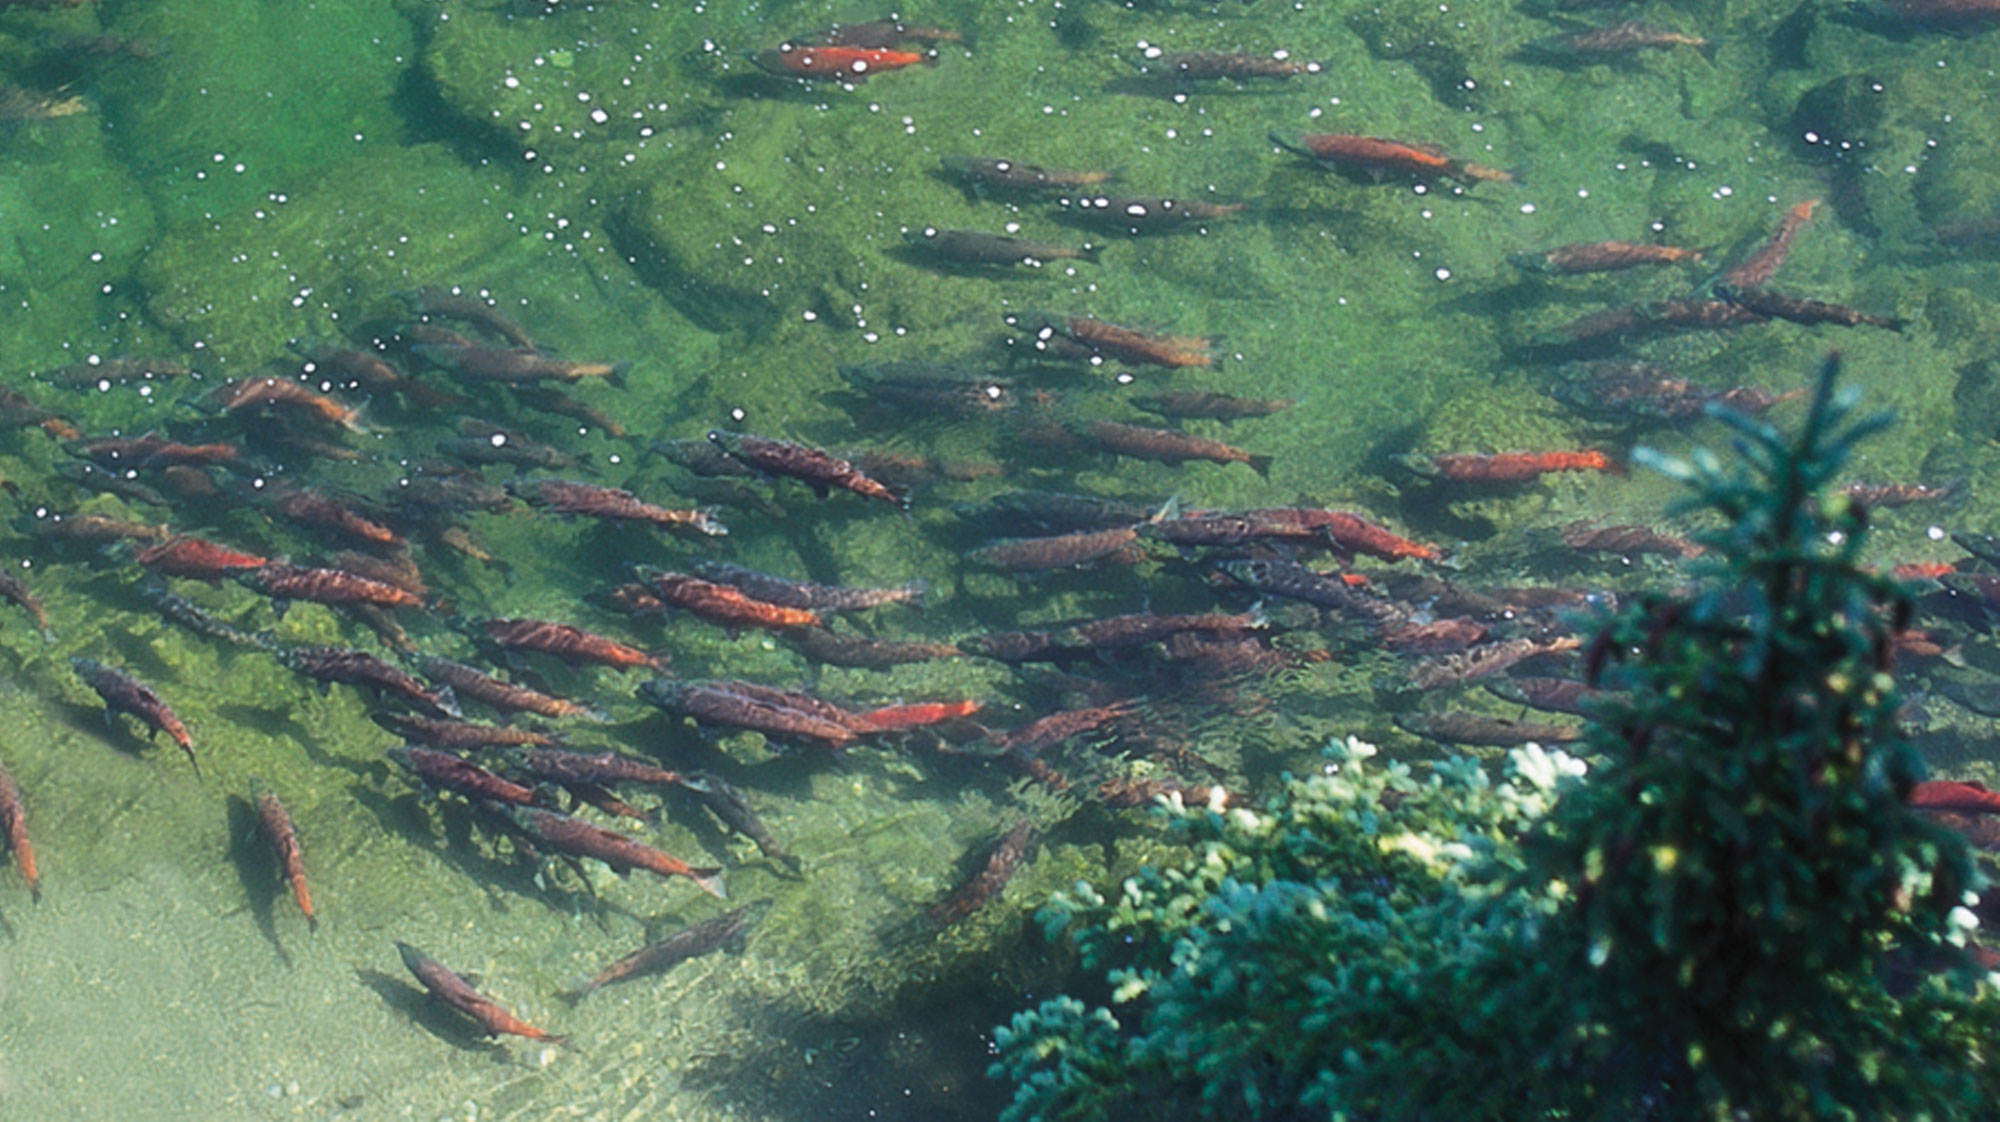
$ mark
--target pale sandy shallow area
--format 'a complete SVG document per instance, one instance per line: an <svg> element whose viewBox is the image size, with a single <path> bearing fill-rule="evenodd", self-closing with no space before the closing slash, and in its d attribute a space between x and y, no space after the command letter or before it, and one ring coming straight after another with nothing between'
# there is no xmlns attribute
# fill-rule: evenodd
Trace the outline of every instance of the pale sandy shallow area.
<svg viewBox="0 0 2000 1122"><path fill-rule="evenodd" d="M825 799L809 820L773 815L809 861L806 881L785 881L748 851L728 874L734 902L777 900L740 953L712 955L567 1005L561 993L646 937L713 915L721 906L683 884L590 871L598 896L539 890L532 872L459 837L435 848L398 830L405 812L427 821L400 777L373 794L375 769L358 755L356 785L296 804L323 924L310 934L251 834L236 837L228 800L247 780L213 752L198 783L172 749L114 750L143 744L52 713L46 724L24 703L44 751L8 753L31 798L46 899L34 906L10 867L0 878L0 1117L30 1119L413 1118L417 1119L921 1117L949 1103L991 1100L979 1035L1005 1011L993 1001L944 996L927 1012L890 1001L892 990L946 970L961 932L886 946L878 937L917 909L882 907L890 899L924 900L949 888L959 856L951 836L974 832L985 806L906 804L883 798L883 775L816 776ZM466 1020L426 999L398 961L392 940L406 939L467 975L524 1019L573 1038L570 1050L513 1038L487 1043ZM1006 980L992 977L991 995L1010 993ZM897 853L881 866L865 854Z"/></svg>

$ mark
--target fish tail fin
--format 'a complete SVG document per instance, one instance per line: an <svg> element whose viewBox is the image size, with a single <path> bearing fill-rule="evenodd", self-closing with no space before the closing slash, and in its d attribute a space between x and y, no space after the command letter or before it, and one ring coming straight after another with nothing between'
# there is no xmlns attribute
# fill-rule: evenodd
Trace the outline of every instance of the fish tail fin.
<svg viewBox="0 0 2000 1122"><path fill-rule="evenodd" d="M1314 153L1300 145L1285 139L1275 130L1271 130L1267 135L1269 140L1282 150L1310 159L1319 159Z"/></svg>
<svg viewBox="0 0 2000 1122"><path fill-rule="evenodd" d="M1250 467L1261 477L1268 480L1274 457L1269 454L1251 454L1247 461Z"/></svg>
<svg viewBox="0 0 2000 1122"><path fill-rule="evenodd" d="M339 420L341 427L351 433L365 436L388 431L371 426L368 416L375 400L371 397L348 411Z"/></svg>
<svg viewBox="0 0 2000 1122"><path fill-rule="evenodd" d="M565 1004L573 1008L598 988L593 981L584 981L557 995Z"/></svg>
<svg viewBox="0 0 2000 1122"><path fill-rule="evenodd" d="M1079 253L1082 258L1093 263L1098 263L1103 246L1092 243L1086 243L1080 248Z"/></svg>
<svg viewBox="0 0 2000 1122"><path fill-rule="evenodd" d="M306 913L305 918L308 925L309 933L316 934L319 929L319 922L316 915L311 913Z"/></svg>
<svg viewBox="0 0 2000 1122"><path fill-rule="evenodd" d="M627 387L628 374L634 365L634 361L628 360L614 364L606 379L613 385L622 389Z"/></svg>
<svg viewBox="0 0 2000 1122"><path fill-rule="evenodd" d="M930 582L923 578L916 578L898 587L903 594L902 602L919 611L925 610L930 590Z"/></svg>
<svg viewBox="0 0 2000 1122"><path fill-rule="evenodd" d="M689 877L699 887L720 899L728 899L721 877L722 868L694 868L689 870Z"/></svg>

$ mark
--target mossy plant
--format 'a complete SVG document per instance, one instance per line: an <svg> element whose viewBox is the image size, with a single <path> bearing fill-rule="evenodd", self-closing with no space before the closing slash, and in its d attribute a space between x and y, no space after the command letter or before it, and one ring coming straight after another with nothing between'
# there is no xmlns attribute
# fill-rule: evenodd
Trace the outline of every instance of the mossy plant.
<svg viewBox="0 0 2000 1122"><path fill-rule="evenodd" d="M1418 770L1369 762L1366 745L1336 745L1325 774L1295 781L1263 812L1212 805L1174 813L1196 848L1182 867L1148 870L1107 895L1081 884L1043 913L1050 930L1074 938L1087 969L1108 969L1111 1009L1059 996L998 1031L996 1075L1018 1085L1008 1119L1184 1117L1763 1119L1987 1117L2000 1082L1980 1051L2000 1025L2000 1001L1959 951L1974 922L1964 906L1979 880L1961 839L1920 819L1905 803L1922 763L1897 733L1889 651L1911 605L1900 584L1863 566L1868 512L1834 489L1854 444L1888 422L1856 419L1829 360L1797 436L1724 412L1739 435L1736 466L1702 452L1685 461L1642 452L1641 460L1692 487L1691 505L1721 516L1692 586L1642 597L1601 628L1588 668L1630 691L1591 723L1592 766L1531 747L1514 753L1501 781L1460 757ZM1933 971L1892 990L1890 966L1922 961Z"/></svg>

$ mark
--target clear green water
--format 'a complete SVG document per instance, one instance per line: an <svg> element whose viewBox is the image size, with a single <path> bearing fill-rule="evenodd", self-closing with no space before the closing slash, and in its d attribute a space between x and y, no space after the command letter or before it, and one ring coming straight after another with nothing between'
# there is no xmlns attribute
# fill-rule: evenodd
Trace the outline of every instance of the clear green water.
<svg viewBox="0 0 2000 1122"><path fill-rule="evenodd" d="M1885 561L1953 556L1929 525L1991 527L1983 484L1995 472L1993 253L1940 248L1927 225L2000 210L1990 89L2000 36L1884 38L1835 20L1838 5L1648 4L1629 13L1716 44L1569 70L1525 64L1515 48L1563 28L1493 0L1383 4L937 4L902 14L972 35L937 62L846 89L771 81L743 53L872 10L822 4L288 4L234 0L139 0L67 11L0 11L0 79L81 96L87 113L0 126L0 376L90 432L201 431L194 386L75 395L33 377L91 354L175 354L215 379L280 368L288 341L348 339L402 314L396 291L451 282L484 290L566 355L637 361L627 384L578 391L633 430L622 442L550 417L526 422L653 498L678 479L644 444L723 425L824 443L1009 461L1009 478L937 488L910 517L783 490L788 519L735 513L723 556L752 566L862 584L931 579L932 609L880 615L880 632L944 639L1066 616L1203 605L1213 599L1168 565L1023 583L963 568L951 503L1018 486L1166 497L1212 507L1308 501L1365 510L1429 538L1458 541L1483 578L1522 575L1536 529L1577 520L1649 521L1670 492L1648 478L1565 477L1505 498L1441 506L1401 494L1381 468L1385 452L1617 447L1540 394L1553 375L1522 342L1596 306L1684 292L1687 272L1524 280L1504 256L1569 241L1652 237L1740 254L1801 198L1830 199L1782 273L1787 290L1911 318L1905 334L1777 325L1651 343L1645 352L1712 383L1794 388L1830 344L1905 424L1864 469L1874 480L1966 480L1959 506L1885 514ZM55 620L51 645L11 614L0 634L0 753L27 792L47 899L0 876L0 1108L8 1118L929 1118L990 1113L982 1032L1063 975L1024 919L1050 890L1143 860L1154 828L1030 789L1007 772L865 747L839 766L732 737L713 744L628 699L637 676L555 673L564 689L612 703L620 720L586 740L730 770L809 869L800 881L683 814L656 832L665 849L725 863L733 899L776 901L742 955L709 957L566 1008L557 994L642 939L716 911L683 884L609 878L547 886L392 773L367 699L343 687L323 696L264 656L228 653L159 622L136 597L128 560L8 537ZM1273 472L1020 457L997 426L860 426L843 405L836 363L990 354L1007 311L1080 312L1227 341L1221 372L1138 376L1139 383L1301 399L1288 413L1207 432L1277 457ZM777 645L695 624L628 625L584 602L632 560L671 565L690 545L519 513L470 519L503 568L428 548L425 572L463 614L566 618L670 649L682 670L802 684L806 668ZM1208 232L1129 239L1068 229L1047 208L971 197L935 173L955 153L1119 170L1130 190L1254 203ZM1268 709L1187 730L1252 788L1349 730L1413 751L1370 688L1389 663L1368 658L1291 673L1263 687ZM1268 132L1372 132L1431 142L1524 178L1464 192L1334 176L1272 147ZM1014 220L1028 237L1107 243L1100 260L995 276L928 269L900 250L910 226L996 228ZM391 940L419 944L576 1048L488 1044L416 994ZM195 732L207 778L100 715L66 661L78 653L117 662L152 680ZM1171 49L1287 49L1326 70L1285 84L1139 90L1125 62L1142 39ZM1026 812L1047 825L1037 856L994 905L940 937L893 938L967 872L966 856ZM866 701L981 696L1003 724L1037 715L1002 669L964 662L818 675L817 689ZM298 821L324 924L308 936L241 815L255 775L281 791ZM384 402L357 463L312 468L320 483L379 492L449 424ZM45 506L166 517L77 492L51 474L64 455L42 432L0 434L14 516ZM225 504L179 522L247 547L304 556L311 545L250 508ZM1066 411L1127 419L1109 374L1053 380ZM275 625L287 641L373 643L355 626L306 604ZM153 59L80 57L53 38L104 32L164 47ZM261 628L269 610L229 585L189 594ZM468 653L439 622L411 622L426 649ZM1974 740L1944 738L1946 763L1979 754ZM1655 433L1671 447L1720 433ZM1854 146L1804 146L1804 129Z"/></svg>

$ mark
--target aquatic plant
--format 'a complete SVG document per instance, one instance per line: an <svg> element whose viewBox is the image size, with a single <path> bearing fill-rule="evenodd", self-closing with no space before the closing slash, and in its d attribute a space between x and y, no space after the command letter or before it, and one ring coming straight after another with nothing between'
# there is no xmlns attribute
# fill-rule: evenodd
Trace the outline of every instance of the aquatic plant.
<svg viewBox="0 0 2000 1122"><path fill-rule="evenodd" d="M1156 1115L1198 1117L1755 1119L1973 1117L1987 1114L2000 1081L1980 1052L2000 1024L2000 1008L1962 955L1978 876L1960 839L1921 820L1904 802L1922 764L1897 731L1888 651L1910 605L1899 584L1862 566L1868 513L1832 489L1855 443L1885 426L1885 418L1857 419L1829 359L1797 436L1718 410L1738 434L1734 465L1702 452L1684 461L1642 451L1639 460L1691 486L1690 503L1722 516L1690 588L1642 596L1602 626L1590 672L1618 677L1631 696L1591 722L1591 766L1532 747L1515 752L1499 782L1464 758L1419 768L1374 762L1365 744L1334 745L1324 774L1293 780L1262 813L1213 804L1170 813L1194 848L1180 868L1149 869L1106 896L1086 884L1056 899L1042 915L1050 932L1074 939L1086 968L1108 970L1111 1008L1054 998L998 1030L995 1075L1017 1083L1008 1120ZM1888 966L1922 961L1934 971L1892 991Z"/></svg>

